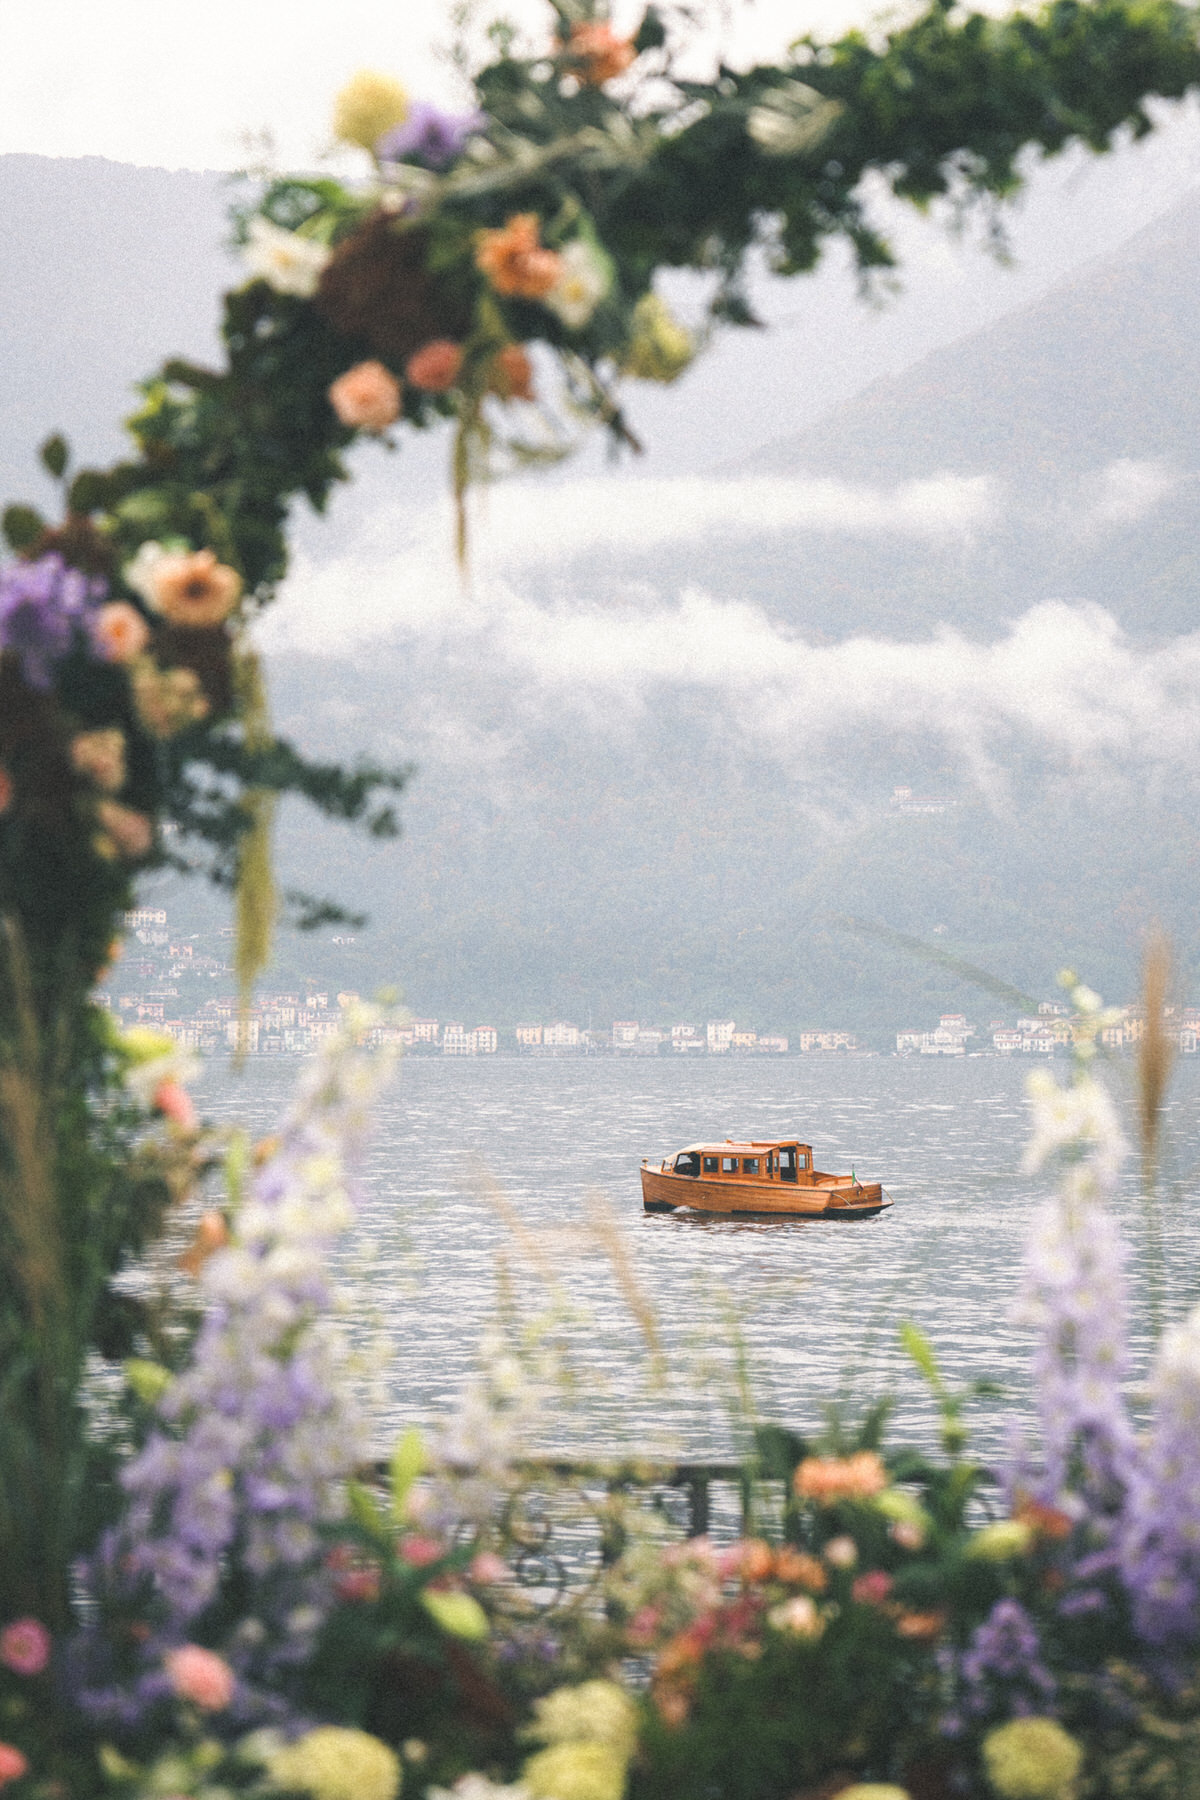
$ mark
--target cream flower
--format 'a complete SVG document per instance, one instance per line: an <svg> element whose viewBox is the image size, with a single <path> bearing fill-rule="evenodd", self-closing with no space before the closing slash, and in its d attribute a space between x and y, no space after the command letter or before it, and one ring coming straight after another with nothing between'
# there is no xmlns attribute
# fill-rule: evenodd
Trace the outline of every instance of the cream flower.
<svg viewBox="0 0 1200 1800"><path fill-rule="evenodd" d="M407 91L395 78L376 71L365 70L357 72L339 93L335 101L333 127L335 137L341 141L355 145L373 153L379 140L408 116L409 106Z"/></svg>
<svg viewBox="0 0 1200 1800"><path fill-rule="evenodd" d="M606 255L586 239L576 238L559 253L560 267L557 279L544 297L543 303L572 331L579 331L587 325L599 304L609 292L612 282L612 266Z"/></svg>
<svg viewBox="0 0 1200 1800"><path fill-rule="evenodd" d="M401 1767L393 1750L379 1739L358 1729L324 1726L313 1729L271 1757L268 1773L275 1785L314 1796L314 1800L395 1800L401 1785Z"/></svg>
<svg viewBox="0 0 1200 1800"><path fill-rule="evenodd" d="M118 727L78 733L71 740L69 750L72 765L76 771L90 780L104 792L115 793L123 786L126 778L125 739L123 732Z"/></svg>
<svg viewBox="0 0 1200 1800"><path fill-rule="evenodd" d="M243 262L251 278L263 280L277 292L309 299L315 292L322 273L331 256L330 247L280 227L260 215L251 220L248 229L248 238L243 250Z"/></svg>

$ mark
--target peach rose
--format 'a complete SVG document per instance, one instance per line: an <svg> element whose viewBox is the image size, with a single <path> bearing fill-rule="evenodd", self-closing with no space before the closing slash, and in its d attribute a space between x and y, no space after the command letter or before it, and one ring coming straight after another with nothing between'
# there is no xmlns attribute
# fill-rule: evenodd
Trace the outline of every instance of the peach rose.
<svg viewBox="0 0 1200 1800"><path fill-rule="evenodd" d="M328 389L329 401L340 422L348 427L381 433L399 417L402 389L394 375L380 361L372 359L360 362L335 380Z"/></svg>
<svg viewBox="0 0 1200 1800"><path fill-rule="evenodd" d="M462 367L464 356L461 346L447 339L438 339L425 344L408 359L405 372L408 379L414 386L433 392L444 392L455 384Z"/></svg>
<svg viewBox="0 0 1200 1800"><path fill-rule="evenodd" d="M105 792L115 793L123 786L126 778L125 741L123 732L116 728L80 732L71 739L69 753L73 768Z"/></svg>
<svg viewBox="0 0 1200 1800"><path fill-rule="evenodd" d="M541 299L555 286L561 275L561 259L557 253L542 246L539 240L540 222L536 214L511 215L503 228L477 233L475 263L497 292L503 295L531 299Z"/></svg>
<svg viewBox="0 0 1200 1800"><path fill-rule="evenodd" d="M576 23L563 51L585 83L598 86L622 74L635 60L637 53L632 40L618 36L608 23Z"/></svg>
<svg viewBox="0 0 1200 1800"><path fill-rule="evenodd" d="M170 623L179 627L210 627L222 623L233 610L241 594L242 582L236 570L218 562L211 548L194 552L163 554L154 564L149 583L154 606Z"/></svg>
<svg viewBox="0 0 1200 1800"><path fill-rule="evenodd" d="M149 635L147 624L140 613L127 602L117 601L102 606L91 620L89 628L94 647L101 658L108 662L123 664L131 662L145 649Z"/></svg>
<svg viewBox="0 0 1200 1800"><path fill-rule="evenodd" d="M504 401L532 401L535 397L533 386L533 367L529 356L521 345L511 344L501 349L492 360L489 369L489 389Z"/></svg>
<svg viewBox="0 0 1200 1800"><path fill-rule="evenodd" d="M121 856L131 860L137 860L147 855L153 845L153 827L149 818L144 814L105 799L97 805L97 817L102 829L95 843L98 853L108 860Z"/></svg>
<svg viewBox="0 0 1200 1800"><path fill-rule="evenodd" d="M176 1694L204 1711L216 1712L226 1709L233 1697L235 1678L229 1665L215 1653L196 1645L188 1644L168 1653L164 1660L167 1675Z"/></svg>
<svg viewBox="0 0 1200 1800"><path fill-rule="evenodd" d="M0 763L0 817L7 811L12 803L14 795L14 785L10 776L4 765Z"/></svg>

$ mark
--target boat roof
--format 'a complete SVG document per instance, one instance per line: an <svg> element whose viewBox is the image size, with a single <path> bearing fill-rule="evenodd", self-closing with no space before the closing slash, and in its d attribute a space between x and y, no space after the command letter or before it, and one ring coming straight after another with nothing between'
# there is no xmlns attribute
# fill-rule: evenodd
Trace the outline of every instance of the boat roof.
<svg viewBox="0 0 1200 1800"><path fill-rule="evenodd" d="M714 1142L699 1142L685 1146L675 1154L698 1153L729 1155L760 1152L791 1147L810 1150L811 1146L795 1137L774 1140L725 1140Z"/></svg>

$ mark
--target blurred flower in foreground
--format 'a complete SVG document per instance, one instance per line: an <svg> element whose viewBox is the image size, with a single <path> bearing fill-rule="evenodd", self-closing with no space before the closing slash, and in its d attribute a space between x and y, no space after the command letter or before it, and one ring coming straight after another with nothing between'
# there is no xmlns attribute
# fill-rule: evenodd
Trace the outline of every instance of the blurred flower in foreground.
<svg viewBox="0 0 1200 1800"><path fill-rule="evenodd" d="M988 1778L1000 1800L1069 1800L1083 1763L1081 1745L1060 1725L1050 1718L1026 1718L1014 1720L990 1732L983 1743L983 1758Z"/></svg>
<svg viewBox="0 0 1200 1800"><path fill-rule="evenodd" d="M405 120L409 112L408 92L396 79L380 72L365 70L357 72L336 97L332 122L335 138L373 152L379 140Z"/></svg>
<svg viewBox="0 0 1200 1800"><path fill-rule="evenodd" d="M276 292L308 299L316 292L322 273L332 254L326 245L278 226L258 214L249 223L243 254L244 264L251 278L264 280Z"/></svg>
<svg viewBox="0 0 1200 1800"><path fill-rule="evenodd" d="M403 122L386 132L374 146L381 163L415 157L432 169L439 170L448 166L458 157L469 138L483 129L487 122L485 115L477 111L461 114L450 114L427 102L420 101L413 104Z"/></svg>
<svg viewBox="0 0 1200 1800"><path fill-rule="evenodd" d="M272 1755L268 1770L274 1786L311 1795L314 1800L396 1800L401 1784L401 1766L393 1750L378 1738L358 1729L321 1725Z"/></svg>
<svg viewBox="0 0 1200 1800"><path fill-rule="evenodd" d="M329 401L340 422L349 427L380 433L397 420L401 407L401 387L395 376L379 360L371 359L357 364L333 382L328 391Z"/></svg>

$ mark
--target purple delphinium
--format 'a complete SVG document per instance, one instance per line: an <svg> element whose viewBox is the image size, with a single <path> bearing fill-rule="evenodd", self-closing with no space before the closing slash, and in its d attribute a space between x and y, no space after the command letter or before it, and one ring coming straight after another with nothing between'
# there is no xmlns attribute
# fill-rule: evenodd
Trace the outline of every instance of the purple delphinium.
<svg viewBox="0 0 1200 1800"><path fill-rule="evenodd" d="M385 1059L355 1045L375 1016L360 1008L306 1079L273 1156L259 1170L236 1216L234 1241L205 1264L199 1285L206 1310L188 1368L171 1383L158 1407L161 1423L122 1474L127 1512L86 1575L99 1611L140 1609L148 1635L132 1680L116 1685L104 1667L103 1642L80 1648L76 1699L97 1721L127 1725L162 1699L161 1665L166 1651L197 1636L219 1648L241 1679L231 1721L279 1716L278 1677L307 1656L332 1599L321 1530L344 1515L344 1482L370 1450L364 1422L350 1395L346 1350L331 1318L337 1294L328 1265L336 1240L353 1217L347 1166L355 1160Z"/></svg>
<svg viewBox="0 0 1200 1800"><path fill-rule="evenodd" d="M386 134L376 145L376 153L381 162L416 160L433 170L442 170L455 161L470 137L478 133L486 123L485 115L478 112L456 115L445 112L429 102L415 102L404 121Z"/></svg>
<svg viewBox="0 0 1200 1800"><path fill-rule="evenodd" d="M1039 1330L1033 1373L1041 1428L1044 1465L1038 1497L1072 1511L1072 1500L1081 1501L1091 1514L1109 1518L1120 1510L1135 1462L1135 1440L1121 1388L1128 1369L1126 1247L1113 1217L1099 1202L1061 1195L1038 1212L1026 1249L1022 1315Z"/></svg>
<svg viewBox="0 0 1200 1800"><path fill-rule="evenodd" d="M1171 1328L1163 1337L1152 1384L1156 1408L1153 1428L1131 1491L1120 1551L1121 1570L1131 1601L1135 1628L1144 1642L1164 1650L1184 1651L1200 1642L1200 1311L1197 1307L1185 1321Z"/></svg>
<svg viewBox="0 0 1200 1800"><path fill-rule="evenodd" d="M31 562L13 562L0 569L0 651L9 651L17 658L26 684L42 693L50 689L54 663L68 653L90 610L104 597L108 589L102 579L88 577L66 565L59 553L51 552Z"/></svg>
<svg viewBox="0 0 1200 1800"><path fill-rule="evenodd" d="M1043 1661L1040 1639L1032 1618L1017 1601L1007 1597L996 1602L985 1621L976 1628L965 1651L945 1657L943 1669L953 1677L957 1691L955 1708L942 1719L943 1736L957 1736L964 1730L1017 1717L1044 1716L1052 1712L1058 1686Z"/></svg>

